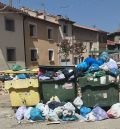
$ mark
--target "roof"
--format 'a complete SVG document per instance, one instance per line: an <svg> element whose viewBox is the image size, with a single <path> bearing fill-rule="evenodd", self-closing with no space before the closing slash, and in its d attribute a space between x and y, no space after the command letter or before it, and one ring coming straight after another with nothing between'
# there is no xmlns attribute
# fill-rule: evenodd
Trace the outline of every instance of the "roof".
<svg viewBox="0 0 120 129"><path fill-rule="evenodd" d="M120 44L119 41L107 40L107 45L113 45Z"/></svg>
<svg viewBox="0 0 120 129"><path fill-rule="evenodd" d="M47 22L60 26L59 24L48 20L42 19L38 17L30 16L28 13L27 17L33 18L41 21Z"/></svg>
<svg viewBox="0 0 120 129"><path fill-rule="evenodd" d="M94 31L99 31L97 29L88 27L87 26L83 26L76 24L73 25L76 27L81 28Z"/></svg>
<svg viewBox="0 0 120 129"><path fill-rule="evenodd" d="M7 10L20 13L24 13L22 11L14 7L12 7L8 5L4 4L0 2L0 11L4 11Z"/></svg>
<svg viewBox="0 0 120 129"><path fill-rule="evenodd" d="M76 24L74 24L74 26L80 28L89 30L97 32L109 33L108 32L95 28L84 26Z"/></svg>
<svg viewBox="0 0 120 129"><path fill-rule="evenodd" d="M114 32L107 34L109 35L120 35L120 31L116 31Z"/></svg>
<svg viewBox="0 0 120 129"><path fill-rule="evenodd" d="M12 7L8 5L4 4L0 2L0 11L8 11L6 10L13 12L14 14L14 12L24 15L22 16L26 16L37 19L38 20L44 21L58 25L60 25L54 22L43 19L42 19L38 17L32 16L25 12L25 11L18 9L14 7Z"/></svg>
<svg viewBox="0 0 120 129"><path fill-rule="evenodd" d="M60 24L54 21L46 19L48 18L43 18L39 17L39 15L45 13L43 12L39 12L35 10L31 10L30 8L22 7L21 10L26 13L29 17L34 18L39 20L44 21L58 25ZM32 15L29 11L30 11L36 15Z"/></svg>

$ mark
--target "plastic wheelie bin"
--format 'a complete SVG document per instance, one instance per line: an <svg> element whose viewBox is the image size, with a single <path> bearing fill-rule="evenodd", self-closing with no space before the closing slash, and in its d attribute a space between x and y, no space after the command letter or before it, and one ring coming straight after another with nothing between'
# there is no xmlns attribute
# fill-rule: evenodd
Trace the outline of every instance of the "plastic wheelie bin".
<svg viewBox="0 0 120 129"><path fill-rule="evenodd" d="M7 89L9 91L11 104L12 107L18 107L24 105L29 106L33 106L39 103L40 101L40 96L38 90L39 85L38 83L38 79L18 79L20 80L15 80L5 81L5 89Z"/></svg>

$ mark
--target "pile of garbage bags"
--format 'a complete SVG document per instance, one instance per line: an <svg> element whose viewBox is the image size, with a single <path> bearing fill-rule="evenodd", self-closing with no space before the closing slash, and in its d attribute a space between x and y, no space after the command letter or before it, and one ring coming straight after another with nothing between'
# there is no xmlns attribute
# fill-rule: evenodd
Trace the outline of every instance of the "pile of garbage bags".
<svg viewBox="0 0 120 129"><path fill-rule="evenodd" d="M88 57L82 62L76 65L77 66L73 69L69 68L60 69L57 71L44 71L41 69L40 68L38 76L39 80L48 80L52 79L57 80L67 79L69 80L79 77L88 76L101 77L107 75L109 75L116 78L119 74L120 73L117 65L117 62L113 60L107 52L103 52L99 55L100 56L96 58L90 55L89 57Z"/></svg>
<svg viewBox="0 0 120 129"><path fill-rule="evenodd" d="M99 73L99 72L104 74L102 75L111 75L113 77L117 77L119 73L118 66L117 67L117 62L112 59L107 52L102 52L104 53L101 53L99 57L95 58L91 56L87 57L84 61L76 66L77 72L78 70L79 75L81 75L81 73L84 73L84 75L87 75L91 73L91 75L96 73L96 71L98 75ZM102 76L101 74L100 76Z"/></svg>
<svg viewBox="0 0 120 129"><path fill-rule="evenodd" d="M19 79L34 78L38 78L40 80L65 80L73 80L77 78L77 77L90 76L99 77L107 75L109 75L116 78L119 74L120 73L117 65L116 61L113 60L107 52L102 52L99 57L96 58L90 55L89 57L88 57L82 62L78 64L74 67L67 67L63 68L59 67L57 68L56 66L56 71L54 68L49 70L48 71L46 66L46 70L39 67L36 73L37 74L20 73L22 74L4 74L0 75L0 80L14 80ZM28 69L23 69L20 65L16 64L12 66L11 70L14 71L28 71Z"/></svg>
<svg viewBox="0 0 120 129"><path fill-rule="evenodd" d="M11 70L8 70L0 71L0 81L4 82L5 81L11 80L26 79L34 79L38 78L38 74L39 68L34 68L30 70L31 69L25 69L20 66L21 65L16 64L12 66Z"/></svg>
<svg viewBox="0 0 120 129"><path fill-rule="evenodd" d="M58 122L70 121L74 121L79 120L80 122L89 121L99 121L111 118L119 118L120 116L120 103L115 104L106 112L105 110L98 106L97 105L92 108L91 108L84 106L83 102L80 96L79 96L72 102L62 103L57 96L53 97L49 99L51 100L46 103L47 104L39 103L35 106L34 107L30 107L22 106L17 109L16 114L16 118L19 123L21 123L22 120L29 120L30 122L39 121L43 121L47 120L48 121L55 122L60 121Z"/></svg>

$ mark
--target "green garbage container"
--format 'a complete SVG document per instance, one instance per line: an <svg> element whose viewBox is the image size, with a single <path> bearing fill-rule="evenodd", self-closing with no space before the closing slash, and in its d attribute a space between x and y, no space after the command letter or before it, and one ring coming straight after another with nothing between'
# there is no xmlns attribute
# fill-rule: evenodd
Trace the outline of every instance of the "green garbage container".
<svg viewBox="0 0 120 129"><path fill-rule="evenodd" d="M70 101L71 102L75 99L77 95L76 84L75 82L62 81L58 80L60 81L50 80L47 80L43 81L39 81L40 96L41 96L42 101L46 103L48 101L49 101L52 96L57 96L62 102L66 102Z"/></svg>
<svg viewBox="0 0 120 129"><path fill-rule="evenodd" d="M119 82L113 83L110 82L110 80L111 76L102 76L104 77L97 78L91 77L87 78L87 77L78 78L78 82L81 89L82 98L84 105L89 106L87 107L92 107L96 105L98 105L102 107L108 107L118 102L119 102Z"/></svg>
<svg viewBox="0 0 120 129"><path fill-rule="evenodd" d="M72 102L75 98L77 95L76 80L72 81L68 81L64 79L65 80L54 80L50 79L52 80L43 80L45 81L39 80L39 89L40 89L39 91L41 98L43 101L44 102L45 102L49 101L52 96L58 96L59 99L63 102L71 101ZM54 71L52 72L57 72L58 70L62 70L66 68L70 68L73 69L76 67L74 66L46 66L40 65L39 67L40 71L45 72Z"/></svg>

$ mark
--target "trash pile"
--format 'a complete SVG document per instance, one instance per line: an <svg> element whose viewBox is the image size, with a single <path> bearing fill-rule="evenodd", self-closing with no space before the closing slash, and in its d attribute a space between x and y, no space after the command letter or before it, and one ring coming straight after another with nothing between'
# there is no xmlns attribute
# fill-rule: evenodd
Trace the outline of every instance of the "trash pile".
<svg viewBox="0 0 120 129"><path fill-rule="evenodd" d="M74 68L66 67L68 68L63 67L65 68L57 67L59 68L54 68L54 65L52 70L52 66L49 70L49 68L43 69L45 68L40 68L38 74L38 79L41 80L56 80L54 81L61 80L66 80L66 76L64 75L69 75L72 71L73 73ZM72 76L67 80L71 80L75 78L74 74L73 76Z"/></svg>
<svg viewBox="0 0 120 129"><path fill-rule="evenodd" d="M38 77L38 73L39 69L37 68L31 69L33 70L27 69L23 69L20 65L16 64L12 66L11 70L8 70L0 71L0 95L4 95L9 93L7 89L5 87L5 83L3 82L11 80L28 79L37 79Z"/></svg>
<svg viewBox="0 0 120 129"><path fill-rule="evenodd" d="M22 106L17 109L16 114L16 118L19 124L20 122L21 124L22 120L29 120L29 122L42 121L58 122L60 123L66 121L74 121L79 120L80 122L91 121L99 121L111 118L119 118L120 116L120 103L115 104L106 112L105 110L98 106L97 105L92 108L91 108L84 106L82 99L78 96L73 102L74 103L69 102L65 103L62 103L57 96L55 96L49 99L51 100L49 101L45 104L41 103L39 103L34 107L30 107Z"/></svg>
<svg viewBox="0 0 120 129"><path fill-rule="evenodd" d="M81 76L81 73L83 73L82 76L90 76L99 77L107 75L109 75L116 78L118 76L119 72L118 65L117 67L117 62L112 59L107 52L104 52L100 54L100 55L97 59L91 56L87 57L84 61L84 62L81 63L76 66L77 72L78 75L76 76Z"/></svg>
<svg viewBox="0 0 120 129"><path fill-rule="evenodd" d="M0 71L0 81L5 82L3 81L13 80L24 79L33 78L37 78L38 76L37 77L39 69L37 68L31 70L29 69L23 69L20 65L16 64L12 66L11 70Z"/></svg>
<svg viewBox="0 0 120 129"><path fill-rule="evenodd" d="M91 56L87 57L84 61L77 65L76 66L74 69L68 68L61 69L57 71L53 72L55 71L44 71L41 69L40 68L38 76L39 80L52 80L50 79L59 80L64 80L62 79L70 80L80 77L86 76L87 77L92 76L97 78L100 77L104 76L109 75L115 78L119 75L120 72L119 71L117 64L117 62L113 60L107 52L103 52L103 54L102 52L98 58L96 58Z"/></svg>
<svg viewBox="0 0 120 129"><path fill-rule="evenodd" d="M28 107L24 105L18 108L16 113L16 117L18 121L18 123L21 123L21 120L29 120L30 122L39 121L43 121L47 120L51 122L59 122L70 121L74 121L78 120L82 122L85 121L98 121L110 118L116 118L120 117L120 103L118 103L112 106L107 112L98 105L96 105L92 108L86 107L83 102L80 96L77 97L72 103L70 102L61 102L60 100L57 96L53 96L47 103L39 103L33 107ZM88 77L101 77L107 75L114 77L113 83L114 82L115 82L119 74L119 70L116 62L111 58L110 58L108 53L107 52L103 52L97 59L91 56L87 58L73 69L71 68L62 68L54 70L49 70L37 69L37 72L31 72L21 68L21 67L17 65L13 66L12 71L18 71L18 74L17 72L13 74L13 73L6 74L7 78L4 79L7 80L14 80L32 78L36 78L40 80L55 80L59 82L58 80L65 80L66 83L70 80L74 80L75 78L75 84L76 82L76 78L85 76ZM61 88L71 89L71 85L65 85ZM55 88L58 89L58 85L55 85ZM26 97L26 93L24 93L23 96L25 95ZM106 98L106 95L103 96Z"/></svg>
<svg viewBox="0 0 120 129"><path fill-rule="evenodd" d="M72 68L69 67L60 69L56 70L58 69L54 70L56 71L52 70L53 69L47 71L47 70L37 68L36 74L33 73L28 73L32 71L28 70L30 69L23 69L20 65L16 64L12 66L11 71L9 69L6 73L0 75L0 79L1 81L12 80L20 79L33 78L38 78L40 80L73 80L79 77L87 76L87 77L91 76L96 77L101 77L107 75L109 75L115 78L117 77L120 72L119 71L116 61L115 61L111 58L107 52L104 52L100 54L100 55L97 59L91 56L87 57L84 61L77 65L76 67ZM13 74L12 75L13 71L18 71L22 73ZM9 73L8 75L7 73L8 71ZM25 72L29 72L27 73L23 73ZM10 73L11 72L11 75Z"/></svg>

